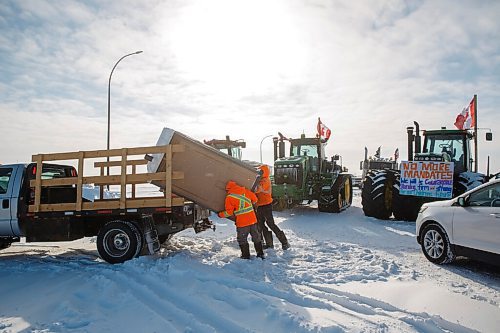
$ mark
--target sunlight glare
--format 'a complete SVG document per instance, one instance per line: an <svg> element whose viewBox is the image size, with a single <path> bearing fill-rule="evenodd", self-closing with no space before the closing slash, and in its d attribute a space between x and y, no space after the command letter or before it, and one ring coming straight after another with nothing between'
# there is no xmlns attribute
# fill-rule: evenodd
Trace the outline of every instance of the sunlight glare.
<svg viewBox="0 0 500 333"><path fill-rule="evenodd" d="M222 0L206 2L203 6L193 6L184 8L180 19L171 35L172 45L179 66L188 79L201 82L212 93L228 97L238 98L242 96L265 93L279 85L281 80L294 81L300 76L305 64L305 49L301 44L301 35L295 24L293 15L288 7L282 2L253 1L249 2Z"/></svg>

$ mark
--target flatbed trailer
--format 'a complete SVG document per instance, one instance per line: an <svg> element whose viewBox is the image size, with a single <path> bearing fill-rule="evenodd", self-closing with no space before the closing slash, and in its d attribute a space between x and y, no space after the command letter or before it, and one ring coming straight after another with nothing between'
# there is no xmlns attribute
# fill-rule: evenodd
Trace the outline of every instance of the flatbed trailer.
<svg viewBox="0 0 500 333"><path fill-rule="evenodd" d="M5 247L25 236L27 242L60 241L69 241L88 236L97 236L97 247L101 257L111 263L123 262L141 254L154 253L160 248L160 244L165 241L173 234L192 226L198 232L212 227L209 217L209 210L172 193L171 186L173 180L178 180L184 177L183 171L172 170L172 153L183 153L185 147L181 145L164 145L159 146L43 154L33 155L31 164L2 165L0 179L6 180L5 193L0 193L4 209L8 207L11 213L8 220L4 210L0 222L0 248ZM146 155L162 153L165 165L165 171L139 173L139 167L147 164ZM148 184L153 181L162 181L165 186L152 197L137 195L137 185ZM83 198L84 185L99 185L100 190L98 198L91 200ZM119 198L105 198L104 187L118 185L119 191ZM98 175L85 176L85 171L89 166L100 171ZM58 161L76 161L77 168L70 165L51 164ZM113 158L114 160L92 162L93 159ZM107 174L107 169L119 172Z"/></svg>

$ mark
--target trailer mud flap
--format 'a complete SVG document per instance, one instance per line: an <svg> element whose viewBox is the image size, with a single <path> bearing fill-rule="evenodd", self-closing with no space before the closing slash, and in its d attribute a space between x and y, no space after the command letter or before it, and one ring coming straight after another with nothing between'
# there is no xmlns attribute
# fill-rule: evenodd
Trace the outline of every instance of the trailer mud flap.
<svg viewBox="0 0 500 333"><path fill-rule="evenodd" d="M146 215L142 217L143 227L143 234L148 252L149 254L153 254L160 250L160 243L158 238L158 234L156 229L153 217L150 215Z"/></svg>

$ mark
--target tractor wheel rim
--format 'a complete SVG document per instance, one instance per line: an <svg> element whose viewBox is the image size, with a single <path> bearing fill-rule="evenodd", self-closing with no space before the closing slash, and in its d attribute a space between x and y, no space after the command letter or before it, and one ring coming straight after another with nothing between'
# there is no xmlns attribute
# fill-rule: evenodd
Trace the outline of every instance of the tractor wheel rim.
<svg viewBox="0 0 500 333"><path fill-rule="evenodd" d="M423 240L424 244L424 248L426 252L431 258L436 259L442 256L444 252L444 240L440 234L440 233L435 230L429 230L425 235Z"/></svg>
<svg viewBox="0 0 500 333"><path fill-rule="evenodd" d="M346 179L345 186L345 200L346 204L350 202L351 192L351 187L349 185L349 179Z"/></svg>

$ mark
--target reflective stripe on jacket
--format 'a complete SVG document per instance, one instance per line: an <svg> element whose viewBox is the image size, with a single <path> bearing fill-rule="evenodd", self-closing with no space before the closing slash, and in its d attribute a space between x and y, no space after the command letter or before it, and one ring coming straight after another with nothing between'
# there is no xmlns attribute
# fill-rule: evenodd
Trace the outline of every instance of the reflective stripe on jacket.
<svg viewBox="0 0 500 333"><path fill-rule="evenodd" d="M252 204L257 202L257 198L254 193L245 188L238 185L231 180L226 187L228 193L225 199L225 211L219 212L219 217L228 217L234 215L236 216L236 227L242 227L254 224L257 220Z"/></svg>

